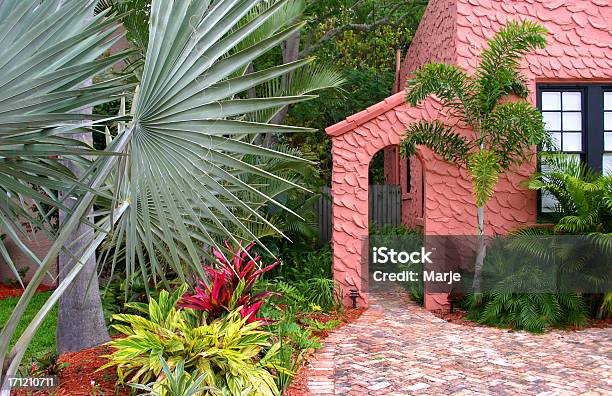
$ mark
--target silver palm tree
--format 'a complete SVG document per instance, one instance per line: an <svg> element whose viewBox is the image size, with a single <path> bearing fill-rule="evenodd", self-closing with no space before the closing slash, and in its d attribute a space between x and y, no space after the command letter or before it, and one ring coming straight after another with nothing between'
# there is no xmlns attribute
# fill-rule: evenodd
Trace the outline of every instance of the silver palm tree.
<svg viewBox="0 0 612 396"><path fill-rule="evenodd" d="M268 124L274 113L291 104L314 98L303 91L251 98L245 93L254 88L263 93L287 76L312 63L311 58L251 72L248 65L303 27L303 23L283 16L298 9L293 0L153 0L151 8L148 45L140 82L136 91L119 77L79 89L80 83L98 75L128 54L99 57L113 45L114 20L103 13L88 21L97 0L65 0L60 8L58 0L1 0L0 5L0 37L5 44L0 50L0 135L0 188L5 197L0 207L0 227L18 242L24 237L19 218L34 222L51 234L55 241L45 259L39 261L24 244L19 244L39 267L0 335L0 367L4 380L15 374L29 342L46 315L103 241L112 244L115 260L121 255L127 268L142 268L144 275L162 277L168 267L183 277L185 268L200 271L199 263L207 248L226 238L240 244L239 237L259 241L249 224L258 222L283 233L242 199L246 192L267 201L266 182L299 188L296 184L243 159L245 155L299 162L300 158L251 144L252 136L263 133L308 132L305 128ZM75 264L8 353L10 341L30 299L59 253L71 245L70 235L81 224L87 224L90 242L72 254ZM113 99L126 92L133 97L133 109L104 151L97 151L82 142L61 136L68 132L90 131L105 120L101 117L74 112ZM52 235L47 224L54 213L61 210L68 214L58 231ZM83 166L78 178L60 162L68 159ZM36 203L42 216L34 217L22 205L28 199ZM329 72L323 85L338 86L342 78ZM256 175L263 183L255 186L244 181L247 175ZM86 217L95 202L97 209L94 220ZM73 199L75 204L65 205L65 196Z"/></svg>

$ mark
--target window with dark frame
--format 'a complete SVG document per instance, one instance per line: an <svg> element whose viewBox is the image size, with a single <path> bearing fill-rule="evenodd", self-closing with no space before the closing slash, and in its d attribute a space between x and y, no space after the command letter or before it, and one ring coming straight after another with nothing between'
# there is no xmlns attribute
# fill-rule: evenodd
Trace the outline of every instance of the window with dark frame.
<svg viewBox="0 0 612 396"><path fill-rule="evenodd" d="M579 157L581 161L585 163L594 171L612 175L612 85L606 86L591 84L569 86L565 85L541 84L538 87L537 104L542 113L546 129L550 134L557 147L558 151ZM555 207L555 201L553 197L542 194L540 198L540 212L553 212Z"/></svg>

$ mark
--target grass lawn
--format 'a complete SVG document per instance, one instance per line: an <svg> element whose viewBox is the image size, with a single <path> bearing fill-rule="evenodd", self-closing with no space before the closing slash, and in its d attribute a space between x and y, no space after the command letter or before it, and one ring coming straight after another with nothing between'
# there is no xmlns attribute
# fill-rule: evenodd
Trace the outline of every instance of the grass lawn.
<svg viewBox="0 0 612 396"><path fill-rule="evenodd" d="M57 319L57 304L47 316L39 328L30 345L24 357L23 363L29 363L30 359L35 356L41 356L51 351L55 350L55 338ZM50 291L36 294L27 308L17 328L16 333L10 345L13 345L47 299L53 293ZM7 298L0 301L0 326L3 327L20 298L16 297L14 298Z"/></svg>

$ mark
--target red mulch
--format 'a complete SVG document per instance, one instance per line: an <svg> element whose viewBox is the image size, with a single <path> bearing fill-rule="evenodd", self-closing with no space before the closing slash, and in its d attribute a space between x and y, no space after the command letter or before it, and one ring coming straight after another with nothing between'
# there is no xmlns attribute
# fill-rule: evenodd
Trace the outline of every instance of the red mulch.
<svg viewBox="0 0 612 396"><path fill-rule="evenodd" d="M566 330L573 331L579 331L584 330L590 328L612 328L612 318L609 318L605 319L593 319L589 320L587 324L584 326L580 327L576 326L572 326L566 329Z"/></svg>
<svg viewBox="0 0 612 396"><path fill-rule="evenodd" d="M24 290L20 285L15 285L0 283L0 300L12 297L18 297L22 295ZM40 285L37 290L40 292L48 291L53 289L52 287L45 285Z"/></svg>
<svg viewBox="0 0 612 396"><path fill-rule="evenodd" d="M68 396L90 396L93 394L109 396L113 395L122 396L128 396L130 389L126 388L115 389L117 380L116 371L113 367L97 372L98 368L108 362L108 360L99 356L111 353L110 347L104 346L97 347L77 352L68 353L61 356L59 361L70 364L62 370L60 374L59 387L49 391L43 390L32 393L20 390L11 392L11 395L24 396L41 396L45 395ZM92 393L95 388L96 393Z"/></svg>
<svg viewBox="0 0 612 396"><path fill-rule="evenodd" d="M328 313L314 313L302 316L301 318L307 317L311 319L316 319L317 321L326 323L332 320L340 320L340 324L332 330L328 331L313 332L313 334L322 339L328 336L331 331L334 331L344 326L349 323L354 322L365 310L365 308L359 308L355 309L349 309L344 311ZM308 374L306 366L304 364L296 374L289 388L284 392L283 396L306 396L311 394L307 389L307 382ZM306 358L306 364L312 356L311 355Z"/></svg>
<svg viewBox="0 0 612 396"><path fill-rule="evenodd" d="M458 324L465 326L473 327L484 326L478 323L467 319L467 311L455 310L453 312L435 311L431 311L434 315L448 322Z"/></svg>

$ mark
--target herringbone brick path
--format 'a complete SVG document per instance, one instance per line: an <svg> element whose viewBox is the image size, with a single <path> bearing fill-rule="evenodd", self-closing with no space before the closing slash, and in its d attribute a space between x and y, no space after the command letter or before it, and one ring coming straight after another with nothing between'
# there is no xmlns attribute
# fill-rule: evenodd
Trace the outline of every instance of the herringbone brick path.
<svg viewBox="0 0 612 396"><path fill-rule="evenodd" d="M545 395L612 394L612 329L592 329L576 332L554 331L541 336L492 328L463 326L450 323L436 317L410 301L400 293L370 295L371 307L355 322L344 327L333 333L325 340L323 348L317 351L308 369L308 388L313 395L410 395L415 394L452 395Z"/></svg>

